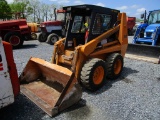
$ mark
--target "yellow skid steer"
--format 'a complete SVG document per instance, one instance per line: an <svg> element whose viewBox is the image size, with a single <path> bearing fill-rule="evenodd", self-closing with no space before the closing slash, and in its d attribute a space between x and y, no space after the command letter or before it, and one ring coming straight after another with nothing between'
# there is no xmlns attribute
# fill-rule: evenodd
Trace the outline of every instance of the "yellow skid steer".
<svg viewBox="0 0 160 120"><path fill-rule="evenodd" d="M87 89L94 91L102 87L107 77L111 79L115 79L121 74L123 67L123 59L125 55L128 43L127 29L126 18L126 14L114 9L106 8L98 6L92 5L80 5L76 6L72 6L62 7L65 11L65 24L64 29L66 33L66 37L58 41L54 44L54 48L51 63L38 58L31 58L27 64L19 78L21 85L21 90L23 94L24 94L37 104L40 107L51 116L52 116L74 104L80 100L82 95L82 90L81 86L83 86Z"/></svg>

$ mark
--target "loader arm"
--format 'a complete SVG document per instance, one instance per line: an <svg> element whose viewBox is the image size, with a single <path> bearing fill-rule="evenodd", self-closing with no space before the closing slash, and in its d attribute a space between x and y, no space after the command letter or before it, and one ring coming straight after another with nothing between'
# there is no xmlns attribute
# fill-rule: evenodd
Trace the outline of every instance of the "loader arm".
<svg viewBox="0 0 160 120"><path fill-rule="evenodd" d="M109 30L103 34L99 36L93 40L84 45L81 50L82 50L83 53L87 56L95 50L98 44L99 43L104 39L108 38L110 36L119 30L120 26L120 25L117 26Z"/></svg>
<svg viewBox="0 0 160 120"><path fill-rule="evenodd" d="M128 43L127 33L127 29L126 14L124 13L120 13L118 16L117 22L118 21L120 21L120 24L116 26L104 33L93 40L87 43L83 46L81 50L82 50L83 53L87 56L93 52L96 48L98 44L99 43L103 40L107 38L112 35L118 31L119 31L118 38L119 42L122 46L121 49L123 52L123 54L125 54L126 48L128 46L126 46ZM125 45L125 47L123 50L123 45Z"/></svg>

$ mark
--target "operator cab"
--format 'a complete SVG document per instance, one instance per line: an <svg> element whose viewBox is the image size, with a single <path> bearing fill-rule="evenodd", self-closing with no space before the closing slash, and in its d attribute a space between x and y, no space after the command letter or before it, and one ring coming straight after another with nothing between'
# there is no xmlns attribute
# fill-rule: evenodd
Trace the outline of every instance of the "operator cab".
<svg viewBox="0 0 160 120"><path fill-rule="evenodd" d="M118 14L120 11L108 8L92 5L81 5L77 6L70 6L62 8L66 11L66 16L65 29L66 33L65 48L74 48L74 47L79 45L83 45L86 43L102 34L111 28L112 28L115 23L116 23Z"/></svg>
<svg viewBox="0 0 160 120"><path fill-rule="evenodd" d="M148 24L159 24L160 22L160 10L156 10L154 11L150 11L150 13L148 17Z"/></svg>

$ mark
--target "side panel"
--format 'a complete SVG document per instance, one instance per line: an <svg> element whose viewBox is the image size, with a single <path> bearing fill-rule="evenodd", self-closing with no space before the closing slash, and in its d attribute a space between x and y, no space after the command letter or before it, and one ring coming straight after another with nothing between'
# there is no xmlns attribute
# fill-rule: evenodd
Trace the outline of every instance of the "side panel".
<svg viewBox="0 0 160 120"><path fill-rule="evenodd" d="M49 33L53 31L54 30L62 30L62 26L46 26L47 33L48 31Z"/></svg>
<svg viewBox="0 0 160 120"><path fill-rule="evenodd" d="M8 68L7 65L8 67L6 60L6 58L2 42L2 40L0 40L0 108L2 108L14 102L14 97L11 81L10 76L8 72Z"/></svg>
<svg viewBox="0 0 160 120"><path fill-rule="evenodd" d="M3 46L5 53L7 63L8 67L8 71L9 73L12 85L14 96L17 96L19 94L20 90L20 86L18 78L18 75L15 62L14 61L13 53L11 44L7 42L4 42L3 40Z"/></svg>

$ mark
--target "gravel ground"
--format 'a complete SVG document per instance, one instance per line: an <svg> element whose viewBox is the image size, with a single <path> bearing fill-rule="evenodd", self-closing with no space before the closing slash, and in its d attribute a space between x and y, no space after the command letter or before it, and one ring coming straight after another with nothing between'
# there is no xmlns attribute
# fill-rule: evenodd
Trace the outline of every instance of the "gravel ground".
<svg viewBox="0 0 160 120"><path fill-rule="evenodd" d="M7 107L0 110L0 120L160 120L160 69L159 65L125 58L124 61L124 67L121 77L114 81L107 80L104 86L99 90L94 93L86 90L83 90L82 100L74 106L71 107L64 111L60 114L52 118L51 118L27 98L21 94L17 97L15 103ZM15 62L17 66L18 74L20 74L27 62L31 56L41 58L50 61L53 49L53 46L49 45L45 43L40 43L37 41L28 41L30 42L25 42L24 47L21 49L14 50L14 54Z"/></svg>

